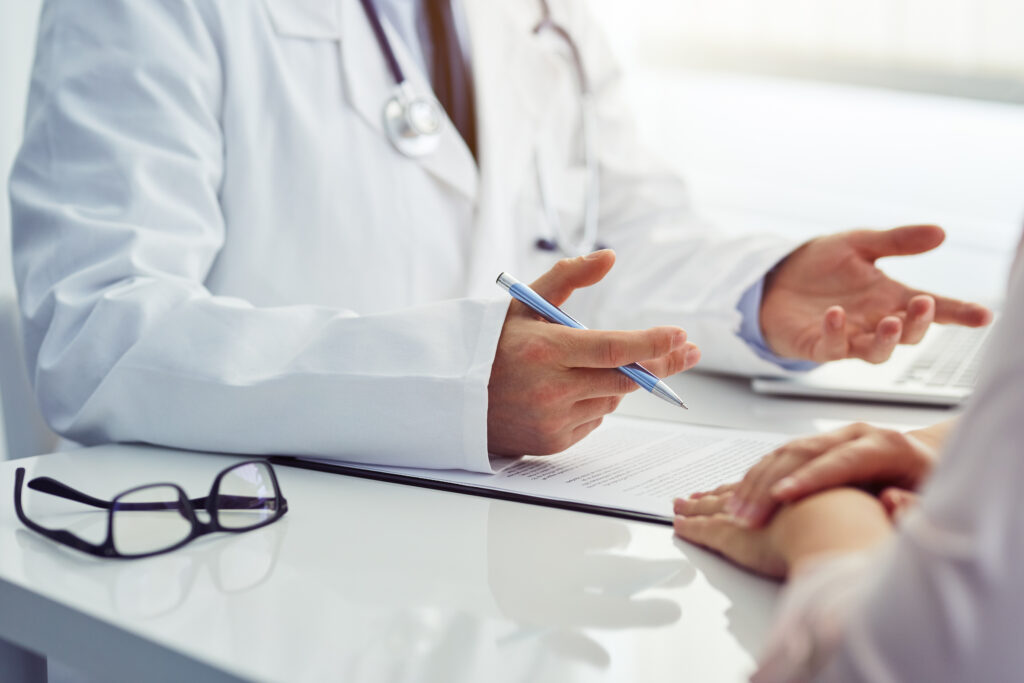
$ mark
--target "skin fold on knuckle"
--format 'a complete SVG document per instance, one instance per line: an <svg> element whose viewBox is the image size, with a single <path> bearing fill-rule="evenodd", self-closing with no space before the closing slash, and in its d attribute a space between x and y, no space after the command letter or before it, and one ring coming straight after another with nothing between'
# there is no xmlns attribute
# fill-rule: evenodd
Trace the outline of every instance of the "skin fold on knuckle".
<svg viewBox="0 0 1024 683"><path fill-rule="evenodd" d="M660 329L649 330L647 334L650 347L649 358L660 358L668 356L672 351L672 340L675 330L658 328Z"/></svg>
<svg viewBox="0 0 1024 683"><path fill-rule="evenodd" d="M686 359L689 349L684 348L671 352L667 357L667 367L663 372L663 376L670 376L686 369Z"/></svg>
<svg viewBox="0 0 1024 683"><path fill-rule="evenodd" d="M567 278L574 270L577 259L573 258L563 258L558 260L551 269L551 273L561 279Z"/></svg>
<svg viewBox="0 0 1024 683"><path fill-rule="evenodd" d="M561 419L555 416L562 415L571 404L570 394L567 387L563 386L561 382L549 381L542 381L534 384L528 394L528 402L535 407L538 413L545 415L545 420Z"/></svg>
<svg viewBox="0 0 1024 683"><path fill-rule="evenodd" d="M533 366L540 366L551 365L557 354L555 344L544 335L530 335L514 346L515 351L523 363Z"/></svg>
<svg viewBox="0 0 1024 683"><path fill-rule="evenodd" d="M612 368L626 365L630 362L628 349L624 340L617 336L606 335L597 346L597 354L596 359L605 367Z"/></svg>

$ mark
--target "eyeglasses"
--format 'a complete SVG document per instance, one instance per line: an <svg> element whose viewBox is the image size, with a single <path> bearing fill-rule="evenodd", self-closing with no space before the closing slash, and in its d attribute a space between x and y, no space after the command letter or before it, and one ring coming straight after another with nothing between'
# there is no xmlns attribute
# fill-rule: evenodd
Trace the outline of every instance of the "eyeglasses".
<svg viewBox="0 0 1024 683"><path fill-rule="evenodd" d="M27 527L48 538L86 553L100 557L129 559L146 557L172 551L201 536L215 532L239 533L263 527L280 519L287 511L287 502L283 497L272 466L264 460L252 460L229 466L216 476L208 496L190 500L180 486L168 483L144 485L127 490L108 501L93 497L49 477L37 477L28 482L28 488L83 504L108 510L105 540L99 544L90 542L68 530L47 528L28 518L22 507L22 488L25 476L25 468L16 469L14 497L17 516ZM209 517L207 523L198 519L196 510L205 510Z"/></svg>

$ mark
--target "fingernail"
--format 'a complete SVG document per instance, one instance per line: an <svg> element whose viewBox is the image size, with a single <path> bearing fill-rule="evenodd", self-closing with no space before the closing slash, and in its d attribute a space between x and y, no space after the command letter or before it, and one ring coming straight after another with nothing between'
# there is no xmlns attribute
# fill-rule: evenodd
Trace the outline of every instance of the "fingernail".
<svg viewBox="0 0 1024 683"><path fill-rule="evenodd" d="M745 526L753 526L757 520L759 520L763 511L763 506L752 502L742 513Z"/></svg>
<svg viewBox="0 0 1024 683"><path fill-rule="evenodd" d="M747 511L750 506L749 504L744 504L739 510L732 514L732 517L735 524L742 527L749 527L749 521L747 515Z"/></svg>
<svg viewBox="0 0 1024 683"><path fill-rule="evenodd" d="M598 260L601 256L603 254L603 250L598 250L600 251L595 251L590 253L585 256L585 260Z"/></svg>
<svg viewBox="0 0 1024 683"><path fill-rule="evenodd" d="M673 351L677 350L681 348L685 345L686 341L686 335L682 333L676 332L672 338L671 344L671 348Z"/></svg>
<svg viewBox="0 0 1024 683"><path fill-rule="evenodd" d="M697 349L693 349L686 354L685 359L685 363L687 367L689 367L697 364L700 358L700 351Z"/></svg>
<svg viewBox="0 0 1024 683"><path fill-rule="evenodd" d="M725 505L724 509L726 513L731 515L736 516L740 509L745 505L745 501L735 498L731 498Z"/></svg>
<svg viewBox="0 0 1024 683"><path fill-rule="evenodd" d="M773 495L785 495L793 491L797 487L797 483L794 479L786 477L780 480L772 487L771 491Z"/></svg>

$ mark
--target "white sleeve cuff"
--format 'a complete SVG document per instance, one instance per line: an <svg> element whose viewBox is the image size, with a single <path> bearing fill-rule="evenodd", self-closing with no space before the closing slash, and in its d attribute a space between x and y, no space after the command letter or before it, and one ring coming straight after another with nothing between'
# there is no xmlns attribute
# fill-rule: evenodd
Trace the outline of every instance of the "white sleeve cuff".
<svg viewBox="0 0 1024 683"><path fill-rule="evenodd" d="M877 556L877 549L867 551L823 556L791 580L783 593L767 645L761 657L758 670L751 678L752 683L791 683L810 680L826 664L841 642L850 611L857 603L864 588L867 571Z"/></svg>

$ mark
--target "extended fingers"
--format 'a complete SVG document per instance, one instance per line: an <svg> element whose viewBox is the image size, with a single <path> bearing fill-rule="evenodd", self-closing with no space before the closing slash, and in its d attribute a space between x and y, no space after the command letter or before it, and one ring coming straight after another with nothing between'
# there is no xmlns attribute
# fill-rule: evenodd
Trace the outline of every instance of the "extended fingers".
<svg viewBox="0 0 1024 683"><path fill-rule="evenodd" d="M620 396L638 389L638 385L626 375L612 368L605 369L585 368L573 368L566 379L571 383L570 391L581 399L610 396ZM661 378L668 377L676 373L692 368L700 358L699 348L688 342L680 348L661 358L653 360L645 360L641 363L646 369Z"/></svg>
<svg viewBox="0 0 1024 683"><path fill-rule="evenodd" d="M691 342L686 342L681 348L673 350L670 354L659 358L640 361L642 366L660 378L665 378L682 371L688 370L696 366L701 357L700 349Z"/></svg>
<svg viewBox="0 0 1024 683"><path fill-rule="evenodd" d="M823 321L822 334L812 355L813 359L818 362L837 360L847 357L849 350L849 343L847 339L845 328L846 324L846 313L842 306L831 306L826 312Z"/></svg>
<svg viewBox="0 0 1024 683"><path fill-rule="evenodd" d="M933 225L913 225L884 230L858 230L847 234L850 244L866 258L872 261L889 256L918 254L935 248L944 241L945 233L940 227Z"/></svg>
<svg viewBox="0 0 1024 683"><path fill-rule="evenodd" d="M875 331L854 336L851 340L850 349L850 356L863 359L868 362L877 364L883 362L889 358L899 342L902 334L903 322L898 316L887 316L878 323Z"/></svg>
<svg viewBox="0 0 1024 683"><path fill-rule="evenodd" d="M989 324L993 318L993 312L982 305L944 297L934 297L936 306L934 320L939 323L946 324L957 324L972 327L979 327Z"/></svg>
<svg viewBox="0 0 1024 683"><path fill-rule="evenodd" d="M703 516L712 515L724 512L727 504L732 494L728 492L723 495L708 495L698 498L677 498L674 502L673 507L675 515L692 516Z"/></svg>
<svg viewBox="0 0 1024 683"><path fill-rule="evenodd" d="M680 328L667 326L633 331L605 331L565 328L560 332L563 339L563 364L568 367L613 368L651 359L658 359L684 348L686 341L686 332Z"/></svg>
<svg viewBox="0 0 1024 683"><path fill-rule="evenodd" d="M929 295L916 295L909 300L906 309L906 316L903 326L902 335L899 341L904 344L915 344L921 341L935 317L936 304L934 299Z"/></svg>
<svg viewBox="0 0 1024 683"><path fill-rule="evenodd" d="M556 306L562 305L569 297L575 289L590 286L600 281L608 272L615 263L615 254L610 250L601 250L582 257L562 259L532 283L531 288Z"/></svg>
<svg viewBox="0 0 1024 683"><path fill-rule="evenodd" d="M740 483L741 482L733 482L721 485L712 490L708 491L694 492L688 498L695 499L711 495L721 495L727 492L736 490Z"/></svg>

